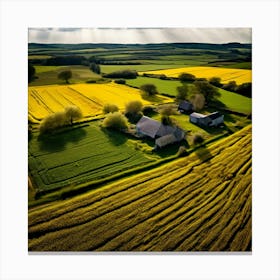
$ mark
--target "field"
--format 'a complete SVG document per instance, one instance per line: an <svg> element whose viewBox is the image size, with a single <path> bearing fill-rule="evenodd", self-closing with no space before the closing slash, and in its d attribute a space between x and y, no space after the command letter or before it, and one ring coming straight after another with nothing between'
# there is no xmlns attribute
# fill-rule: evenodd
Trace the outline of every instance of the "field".
<svg viewBox="0 0 280 280"><path fill-rule="evenodd" d="M28 97L29 95L28 105L29 119L36 123L51 113L63 110L67 105L77 105L82 111L84 119L90 118L96 115L101 115L104 104L109 103L113 103L117 105L120 110L124 110L126 103L133 100L138 100L144 104L149 104L152 102L143 99L140 94L139 90L131 88L126 86L113 83L108 83L104 84L88 84L58 85L33 87L28 87ZM171 99L163 96L158 98L157 102L170 102Z"/></svg>
<svg viewBox="0 0 280 280"><path fill-rule="evenodd" d="M144 73L155 74L163 74L167 76L168 77L178 77L180 73L189 73L194 75L198 78L204 78L208 79L212 77L220 77L222 83L227 83L230 81L236 81L237 84L247 83L252 81L252 75L251 70L243 69L224 68L218 67L186 67L184 68L170 69L154 71L147 71Z"/></svg>
<svg viewBox="0 0 280 280"><path fill-rule="evenodd" d="M153 170L119 181L108 186L76 197L68 200L52 203L43 207L34 208L29 210L29 251L250 251L252 234L251 221L252 196L251 191L252 177L251 160L251 125L244 129L208 147L198 149L195 153Z"/></svg>
<svg viewBox="0 0 280 280"><path fill-rule="evenodd" d="M55 189L67 186L75 186L85 182L97 180L108 177L129 169L140 166L153 161L154 159L135 149L129 142L126 136L121 133L103 129L96 122L91 124L85 125L59 134L46 136L42 138L38 138L38 134L35 134L29 142L28 147L29 151L29 155L28 159L30 172L32 176L34 185L38 191Z"/></svg>
<svg viewBox="0 0 280 280"><path fill-rule="evenodd" d="M250 114L252 110L252 99L241 95L218 88L220 95L221 96L217 98L227 110L228 109L246 114ZM178 81L166 80L162 80L157 78L141 77L137 77L137 79L127 80L127 84L135 87L139 87L144 84L148 83L152 83L156 86L159 93L166 94L176 97L177 93L177 87L183 85ZM191 92L193 85L189 83L189 92Z"/></svg>

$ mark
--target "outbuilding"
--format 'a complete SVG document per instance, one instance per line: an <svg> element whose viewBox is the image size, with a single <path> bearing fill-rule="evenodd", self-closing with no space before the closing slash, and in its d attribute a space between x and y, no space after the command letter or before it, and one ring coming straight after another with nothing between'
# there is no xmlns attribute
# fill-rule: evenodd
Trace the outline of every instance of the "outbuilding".
<svg viewBox="0 0 280 280"><path fill-rule="evenodd" d="M178 107L178 111L182 113L189 113L193 112L193 105L189 102L185 100L180 102Z"/></svg>
<svg viewBox="0 0 280 280"><path fill-rule="evenodd" d="M219 112L214 112L208 115L201 114L196 112L190 114L190 122L191 122L198 125L205 126L217 126L223 123L224 119L224 115L223 115Z"/></svg>

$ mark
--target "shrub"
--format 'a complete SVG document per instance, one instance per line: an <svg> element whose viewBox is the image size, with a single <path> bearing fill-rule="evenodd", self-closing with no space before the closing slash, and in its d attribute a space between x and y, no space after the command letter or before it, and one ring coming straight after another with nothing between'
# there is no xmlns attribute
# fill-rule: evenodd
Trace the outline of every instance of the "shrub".
<svg viewBox="0 0 280 280"><path fill-rule="evenodd" d="M149 116L153 115L156 111L155 108L156 110L155 106L149 105L147 105L143 107L142 111L144 115Z"/></svg>
<svg viewBox="0 0 280 280"><path fill-rule="evenodd" d="M177 152L177 156L180 157L182 157L188 155L187 151L185 146L180 146Z"/></svg>
<svg viewBox="0 0 280 280"><path fill-rule="evenodd" d="M93 79L90 79L85 82L87 83L96 83L97 81Z"/></svg>
<svg viewBox="0 0 280 280"><path fill-rule="evenodd" d="M126 84L126 80L122 79L118 79L114 81L115 83L120 84Z"/></svg>
<svg viewBox="0 0 280 280"><path fill-rule="evenodd" d="M213 86L220 87L222 86L221 82L221 78L217 77L213 77L209 79L209 83L213 85Z"/></svg>
<svg viewBox="0 0 280 280"><path fill-rule="evenodd" d="M190 99L192 104L194 108L194 110L198 110L198 111L204 108L205 102L205 98L202 94L198 93L193 95L192 95Z"/></svg>
<svg viewBox="0 0 280 280"><path fill-rule="evenodd" d="M231 81L221 87L225 90L226 90L230 91L235 92L237 88L237 85L235 81Z"/></svg>
<svg viewBox="0 0 280 280"><path fill-rule="evenodd" d="M117 105L113 104L105 104L103 108L103 112L104 114L111 113L119 111L119 109Z"/></svg>
<svg viewBox="0 0 280 280"><path fill-rule="evenodd" d="M128 121L126 117L119 112L112 112L114 113L109 113L106 118L105 118L103 122L103 126L107 128L111 128L119 130L126 129L128 128Z"/></svg>
<svg viewBox="0 0 280 280"><path fill-rule="evenodd" d="M95 73L98 74L102 73L101 72L100 66L94 62L93 61L90 65L90 70Z"/></svg>
<svg viewBox="0 0 280 280"><path fill-rule="evenodd" d="M128 70L113 71L115 72L108 73L103 75L103 77L110 78L118 78L131 79L135 79L138 75L138 74L135 70L131 70L127 69Z"/></svg>
<svg viewBox="0 0 280 280"><path fill-rule="evenodd" d="M82 112L80 108L74 105L69 106L65 107L64 113L65 111L65 117L68 122L72 125L74 120L80 119L82 116Z"/></svg>
<svg viewBox="0 0 280 280"><path fill-rule="evenodd" d="M203 137L200 133L197 133L193 135L192 141L193 145L197 145L202 143L204 142L204 138Z"/></svg>
<svg viewBox="0 0 280 280"><path fill-rule="evenodd" d="M138 113L142 111L143 105L141 101L135 100L136 101L131 101L126 104L125 109L125 113Z"/></svg>
<svg viewBox="0 0 280 280"><path fill-rule="evenodd" d="M141 84L140 89L143 93L149 95L147 96L152 96L157 94L158 92L155 85L153 84L145 84L143 85L142 86Z"/></svg>
<svg viewBox="0 0 280 280"><path fill-rule="evenodd" d="M196 80L196 78L193 74L187 73L181 73L178 77L178 78L182 83L187 82L192 82Z"/></svg>
<svg viewBox="0 0 280 280"><path fill-rule="evenodd" d="M65 114L65 112L58 112L51 114L42 120L39 127L40 134L48 133L53 131L58 128L64 126L66 121Z"/></svg>
<svg viewBox="0 0 280 280"><path fill-rule="evenodd" d="M179 101L186 100L188 95L188 89L187 85L184 85L180 86L176 88L177 90L176 100Z"/></svg>

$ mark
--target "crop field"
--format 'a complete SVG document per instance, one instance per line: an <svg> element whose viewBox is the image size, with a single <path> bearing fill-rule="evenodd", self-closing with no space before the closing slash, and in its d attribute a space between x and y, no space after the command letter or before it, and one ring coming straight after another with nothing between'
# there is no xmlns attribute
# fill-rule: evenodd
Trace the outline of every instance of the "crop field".
<svg viewBox="0 0 280 280"><path fill-rule="evenodd" d="M46 136L40 139L36 133L28 143L29 154L28 161L30 170L36 189L40 191L60 188L66 186L74 186L89 181L101 179L127 170L134 167L138 167L154 160L145 156L141 151L136 151L132 146L128 145L126 136L120 133L100 128L96 121L94 124L86 125L58 134Z"/></svg>
<svg viewBox="0 0 280 280"><path fill-rule="evenodd" d="M252 225L252 168L251 125L236 133L207 147L201 148L190 155L157 168L114 183L68 200L51 203L44 207L30 208L29 213L29 251L251 251Z"/></svg>
<svg viewBox="0 0 280 280"><path fill-rule="evenodd" d="M155 74L163 74L169 77L177 77L182 73L189 73L194 75L198 78L204 78L208 79L212 77L220 77L222 83L227 83L230 81L236 81L237 84L247 83L252 81L252 71L247 69L219 68L221 67L186 67L184 68L170 69L154 71L148 71L144 73Z"/></svg>
<svg viewBox="0 0 280 280"><path fill-rule="evenodd" d="M58 85L34 87L28 87L28 107L29 119L33 120L34 122L39 121L51 113L61 111L68 105L77 105L82 111L84 119L92 117L101 114L104 104L109 103L113 103L117 105L121 111L124 109L127 102L134 100L139 100L145 105L149 104L152 102L142 99L140 91L126 86L113 83L109 83L105 84L90 84ZM170 102L172 99L165 97L160 97L158 101L165 102Z"/></svg>

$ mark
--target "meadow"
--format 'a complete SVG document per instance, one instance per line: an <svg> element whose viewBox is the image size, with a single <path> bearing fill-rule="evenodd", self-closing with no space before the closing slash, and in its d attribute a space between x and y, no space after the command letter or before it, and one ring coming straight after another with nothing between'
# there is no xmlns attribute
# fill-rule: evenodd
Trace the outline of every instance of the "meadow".
<svg viewBox="0 0 280 280"><path fill-rule="evenodd" d="M36 207L29 210L29 241L28 245L29 251L158 251L251 251L252 225L252 219L251 215L252 207L251 177L252 169L251 124L245 128L222 140L218 141L210 146L198 149L192 154L155 169L118 181L107 186L67 200L51 203L42 207Z"/></svg>
<svg viewBox="0 0 280 280"><path fill-rule="evenodd" d="M252 110L252 99L239 94L224 90L220 88L216 88L221 95L216 99L220 102L220 106L233 111L240 112L246 114L250 114ZM137 79L127 80L127 84L135 87L139 87L144 84L148 83L153 84L157 87L158 92L162 94L166 94L172 97L176 97L177 93L177 87L182 86L181 82L174 80L164 80L156 78L145 77L137 77ZM194 86L188 83L189 93L191 93Z"/></svg>
<svg viewBox="0 0 280 280"><path fill-rule="evenodd" d="M194 75L198 78L204 78L208 79L214 77L220 77L222 83L227 83L231 81L235 81L238 85L244 83L252 82L252 75L251 70L245 69L226 68L218 67L203 67L197 66L199 67L192 67L178 68L162 70L152 71L147 71L144 73L153 74L163 74L167 76L168 77L177 77L182 73L189 73ZM140 74L144 74L142 71Z"/></svg>
<svg viewBox="0 0 280 280"><path fill-rule="evenodd" d="M57 189L67 186L73 187L86 182L103 179L115 175L133 168L142 166L156 159L135 149L128 140L126 136L122 133L101 128L99 122L96 122L76 127L57 134L40 137L36 132L28 144L29 155L28 160L30 173L32 177L34 186L36 186L37 192Z"/></svg>

